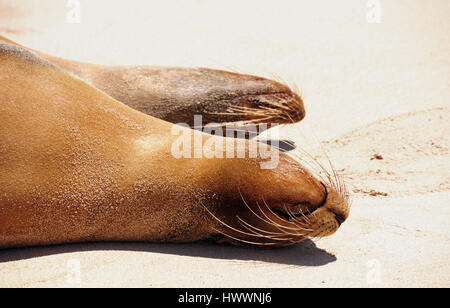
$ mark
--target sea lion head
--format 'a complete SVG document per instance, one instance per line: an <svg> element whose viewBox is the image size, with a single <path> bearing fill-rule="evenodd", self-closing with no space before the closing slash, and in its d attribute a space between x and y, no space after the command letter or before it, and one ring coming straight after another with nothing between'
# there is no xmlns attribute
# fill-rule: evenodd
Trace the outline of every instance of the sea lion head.
<svg viewBox="0 0 450 308"><path fill-rule="evenodd" d="M245 137L252 137L265 130L279 124L289 124L299 122L304 119L306 113L302 97L299 90L296 86L290 86L283 82L250 75L240 74L217 70L210 70L204 69L202 72L203 77L212 80L218 79L213 84L220 84L220 80L225 80L225 87L211 87L215 93L208 93L208 97L212 97L216 98L213 104L209 104L209 111L206 107L203 113L208 113L208 120L238 131L242 131L246 132ZM252 131L256 128L256 132Z"/></svg>
<svg viewBox="0 0 450 308"><path fill-rule="evenodd" d="M321 167L321 173L310 171L300 163L299 159L289 154L280 153L280 160L276 168L263 170L253 163L243 160L245 167L229 168L224 172L224 178L233 179L223 185L222 189L227 192L226 196L221 205L213 210L206 209L217 222L215 229L218 233L214 238L217 242L241 245L276 246L288 246L302 241L308 238L315 238L329 236L336 232L343 222L348 218L349 210L348 194L341 178L334 173L327 172L325 168Z"/></svg>
<svg viewBox="0 0 450 308"><path fill-rule="evenodd" d="M248 75L216 70L202 69L202 77L214 82L212 85L222 84L222 87L215 87L211 86L208 95L215 98L215 104L210 104L217 110L210 110L211 117L215 113L217 117L217 122L229 125L233 123L248 124L258 124L265 123L270 126L271 123L286 124L298 122L305 118L305 107L300 93L296 86L290 86L283 82L256 76Z"/></svg>

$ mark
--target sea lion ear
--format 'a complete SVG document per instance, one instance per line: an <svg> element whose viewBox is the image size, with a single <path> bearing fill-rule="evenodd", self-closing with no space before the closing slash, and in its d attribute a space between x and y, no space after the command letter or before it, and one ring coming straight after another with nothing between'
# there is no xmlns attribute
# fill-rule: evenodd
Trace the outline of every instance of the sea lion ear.
<svg viewBox="0 0 450 308"><path fill-rule="evenodd" d="M258 140L259 142L267 144L276 148L280 151L283 152L288 152L296 149L297 146L296 145L294 141L290 140Z"/></svg>

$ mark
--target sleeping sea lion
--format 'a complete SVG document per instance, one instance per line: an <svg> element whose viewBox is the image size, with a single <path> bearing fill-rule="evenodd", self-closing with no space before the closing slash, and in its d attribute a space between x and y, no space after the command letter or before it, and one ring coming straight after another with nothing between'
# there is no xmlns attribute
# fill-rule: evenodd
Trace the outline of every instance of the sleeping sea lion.
<svg viewBox="0 0 450 308"><path fill-rule="evenodd" d="M292 156L274 150L268 145L251 140L226 138L211 135L173 124L132 109L26 49L15 45L0 42L0 248L93 241L123 241L188 242L207 239L236 244L280 246L291 245L310 237L321 237L334 233L350 213L345 188L337 178L329 174L322 178L312 173ZM189 136L182 141L194 145L178 157L174 150L182 135ZM216 155L195 157L196 152L206 153L207 146L213 144ZM261 168L263 164L273 161L274 154L277 158L272 168ZM229 157L230 149L236 153L244 153L243 157ZM257 154L250 155L257 142ZM174 128L181 134L173 135Z"/></svg>

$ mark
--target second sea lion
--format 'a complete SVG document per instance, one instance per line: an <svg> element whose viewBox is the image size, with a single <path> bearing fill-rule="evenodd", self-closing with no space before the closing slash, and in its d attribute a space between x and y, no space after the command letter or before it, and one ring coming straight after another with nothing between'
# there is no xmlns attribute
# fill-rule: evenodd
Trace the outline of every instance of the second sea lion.
<svg viewBox="0 0 450 308"><path fill-rule="evenodd" d="M237 131L244 130L246 137L252 137L275 124L285 124L299 122L305 117L305 110L302 98L298 92L279 82L260 77L206 68L192 68L149 66L109 66L78 62L52 56L20 45L0 35L0 41L26 48L41 57L83 80L94 87L103 91L117 100L141 112L173 123L186 123L191 127L195 126L193 115L201 115L203 124L210 123L216 123L222 126L226 125L235 127ZM249 125L258 125L255 132L245 127Z"/></svg>

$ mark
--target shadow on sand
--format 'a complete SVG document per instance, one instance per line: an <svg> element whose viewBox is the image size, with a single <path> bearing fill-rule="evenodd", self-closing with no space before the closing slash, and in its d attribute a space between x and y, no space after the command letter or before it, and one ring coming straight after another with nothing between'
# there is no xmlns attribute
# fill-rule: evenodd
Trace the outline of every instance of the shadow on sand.
<svg viewBox="0 0 450 308"><path fill-rule="evenodd" d="M247 248L215 244L208 242L203 242L184 244L167 244L145 243L119 243L111 242L70 244L41 247L17 248L0 250L0 263L15 261L46 256L67 253L97 251L129 251L155 253L207 258L225 260L250 261L258 261L295 266L321 266L336 261L336 257L322 249L318 248L313 241L308 240L301 243L290 247L282 248Z"/></svg>

